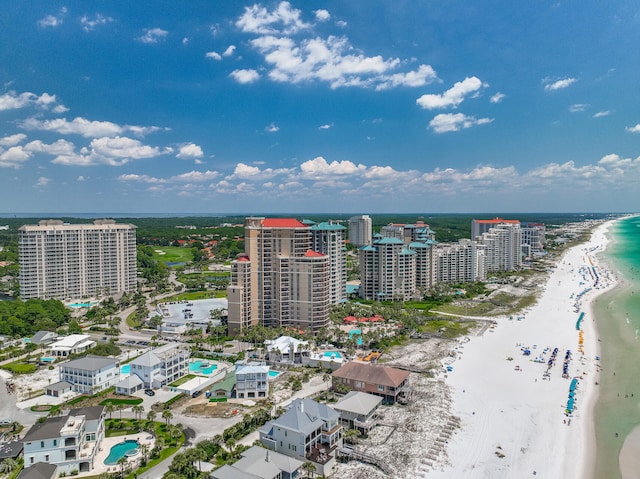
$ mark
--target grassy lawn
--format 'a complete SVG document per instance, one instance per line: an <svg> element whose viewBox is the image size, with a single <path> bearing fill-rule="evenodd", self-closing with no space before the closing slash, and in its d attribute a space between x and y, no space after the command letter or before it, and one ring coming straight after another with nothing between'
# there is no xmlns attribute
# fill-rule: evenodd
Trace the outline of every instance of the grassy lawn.
<svg viewBox="0 0 640 479"><path fill-rule="evenodd" d="M186 248L170 246L152 246L154 253L154 258L159 261L164 263L169 262L189 262L193 260L192 252L190 248ZM159 253L159 251L165 252L163 254Z"/></svg>
<svg viewBox="0 0 640 479"><path fill-rule="evenodd" d="M188 381L196 377L196 376L192 374L189 374L178 380L173 382L174 383L169 384L170 387L176 387L187 382Z"/></svg>
<svg viewBox="0 0 640 479"><path fill-rule="evenodd" d="M162 300L164 302L175 301L194 300L216 298L226 298L226 290L216 291L211 290L209 291L202 291L186 292L178 294Z"/></svg>

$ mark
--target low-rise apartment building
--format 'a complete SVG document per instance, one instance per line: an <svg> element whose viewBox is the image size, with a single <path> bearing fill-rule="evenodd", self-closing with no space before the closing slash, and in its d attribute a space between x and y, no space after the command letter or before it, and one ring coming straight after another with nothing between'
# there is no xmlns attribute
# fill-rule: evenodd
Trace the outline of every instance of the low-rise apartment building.
<svg viewBox="0 0 640 479"><path fill-rule="evenodd" d="M119 362L117 359L92 355L70 361L59 366L60 381L64 381L71 384L71 390L77 393L90 394L94 394L116 385L120 378Z"/></svg>

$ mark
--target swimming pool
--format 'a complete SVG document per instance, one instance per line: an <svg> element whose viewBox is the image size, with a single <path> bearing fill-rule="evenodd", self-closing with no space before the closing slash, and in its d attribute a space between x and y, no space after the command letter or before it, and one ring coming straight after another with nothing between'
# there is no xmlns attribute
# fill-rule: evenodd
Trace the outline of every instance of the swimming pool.
<svg viewBox="0 0 640 479"><path fill-rule="evenodd" d="M352 339L354 335L355 336L359 336L357 339L357 344L362 346L363 342L360 329L354 329L350 331L349 332L349 338Z"/></svg>
<svg viewBox="0 0 640 479"><path fill-rule="evenodd" d="M217 365L200 359L196 359L198 360L192 361L189 365L189 371L192 373L197 373L209 375L210 374L217 369Z"/></svg>
<svg viewBox="0 0 640 479"><path fill-rule="evenodd" d="M327 358L342 359L342 356L340 352L336 351L325 351L323 354L323 356Z"/></svg>
<svg viewBox="0 0 640 479"><path fill-rule="evenodd" d="M268 376L269 374L269 379L274 379L283 373L278 371L273 370L269 370Z"/></svg>
<svg viewBox="0 0 640 479"><path fill-rule="evenodd" d="M86 302L84 303L72 303L68 305L69 307L74 308L88 308L97 303L95 302Z"/></svg>
<svg viewBox="0 0 640 479"><path fill-rule="evenodd" d="M128 440L117 444L112 447L108 456L104 461L104 465L114 465L118 463L118 460L124 457L131 457L135 455L139 452L139 445L138 441L134 440Z"/></svg>
<svg viewBox="0 0 640 479"><path fill-rule="evenodd" d="M130 374L130 370L131 366L130 364L125 364L120 367L120 374Z"/></svg>
<svg viewBox="0 0 640 479"><path fill-rule="evenodd" d="M41 357L40 360L42 362L53 362L57 359L54 357Z"/></svg>

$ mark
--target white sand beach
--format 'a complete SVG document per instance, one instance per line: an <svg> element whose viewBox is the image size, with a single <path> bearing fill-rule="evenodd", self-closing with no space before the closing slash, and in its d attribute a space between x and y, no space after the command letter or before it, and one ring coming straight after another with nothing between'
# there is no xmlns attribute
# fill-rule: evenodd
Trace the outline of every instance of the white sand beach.
<svg viewBox="0 0 640 479"><path fill-rule="evenodd" d="M580 478L589 477L595 457L593 406L597 397L599 362L599 351L596 325L590 306L595 297L614 285L615 279L599 262L596 255L606 247L607 239L605 234L612 221L598 226L590 241L568 250L552 272L537 304L528 311L512 318L500 318L496 328L470 340L446 381L453 391L453 413L461 418L461 429L448 443L446 463L437 465L427 476L435 478L518 478L536 476L547 478L566 477ZM578 378L573 414L566 414L572 378ZM568 349L572 352L567 367L567 374L563 374L563 365ZM576 328L579 312L585 312L580 331ZM548 367L554 348L558 349L554 366ZM530 355L523 355L524 348L530 350Z"/></svg>

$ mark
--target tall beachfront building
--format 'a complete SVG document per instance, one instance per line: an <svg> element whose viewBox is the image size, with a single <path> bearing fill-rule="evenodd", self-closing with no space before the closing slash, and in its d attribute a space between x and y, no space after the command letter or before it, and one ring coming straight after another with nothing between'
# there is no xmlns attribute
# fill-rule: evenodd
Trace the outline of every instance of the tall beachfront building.
<svg viewBox="0 0 640 479"><path fill-rule="evenodd" d="M471 240L475 240L484 233L489 231L489 229L501 224L514 224L520 225L520 220L506 220L502 218L497 217L489 220L481 220L473 219L471 225Z"/></svg>
<svg viewBox="0 0 640 479"><path fill-rule="evenodd" d="M228 295L228 332L234 335L242 333L245 329L259 324L269 327L285 326L314 332L328 325L330 302L330 256L313 250L311 226L292 218L274 218L250 217L245 219L245 254L232 262L230 285L227 289Z"/></svg>
<svg viewBox="0 0 640 479"><path fill-rule="evenodd" d="M482 233L478 239L485 247L487 273L488 272L513 271L519 269L522 265L522 232L519 224L511 223L503 223L491 228L486 232Z"/></svg>
<svg viewBox="0 0 640 479"><path fill-rule="evenodd" d="M117 224L112 220L97 220L92 224L70 224L57 220L43 220L37 225L24 225L19 230L20 297L24 299L36 298L47 299L79 299L104 294L114 294L136 290L136 241L135 226L130 224Z"/></svg>
<svg viewBox="0 0 640 479"><path fill-rule="evenodd" d="M357 247L368 245L372 244L372 219L367 215L349 217L349 243Z"/></svg>
<svg viewBox="0 0 640 479"><path fill-rule="evenodd" d="M402 224L390 223L382 227L380 233L384 237L394 237L403 240L404 244L409 244L413 242L422 242L422 243L435 240L435 232L430 229L429 225L421 221L419 221L414 224Z"/></svg>
<svg viewBox="0 0 640 479"><path fill-rule="evenodd" d="M346 287L347 270L346 261L346 242L345 237L346 227L334 222L330 221L311 225L312 239L312 250L329 256L330 278L330 304L334 305L347 302Z"/></svg>
<svg viewBox="0 0 640 479"><path fill-rule="evenodd" d="M379 237L370 245L364 246L359 249L359 256L361 279L359 295L365 299L387 301L405 301L415 298L417 294L416 285L416 263L417 253L406 246L400 238Z"/></svg>
<svg viewBox="0 0 640 479"><path fill-rule="evenodd" d="M435 282L451 282L455 283L460 282L469 282L482 281L486 279L486 270L485 247L477 242L466 239L461 239L458 243L446 244L440 244L434 247L434 253Z"/></svg>

